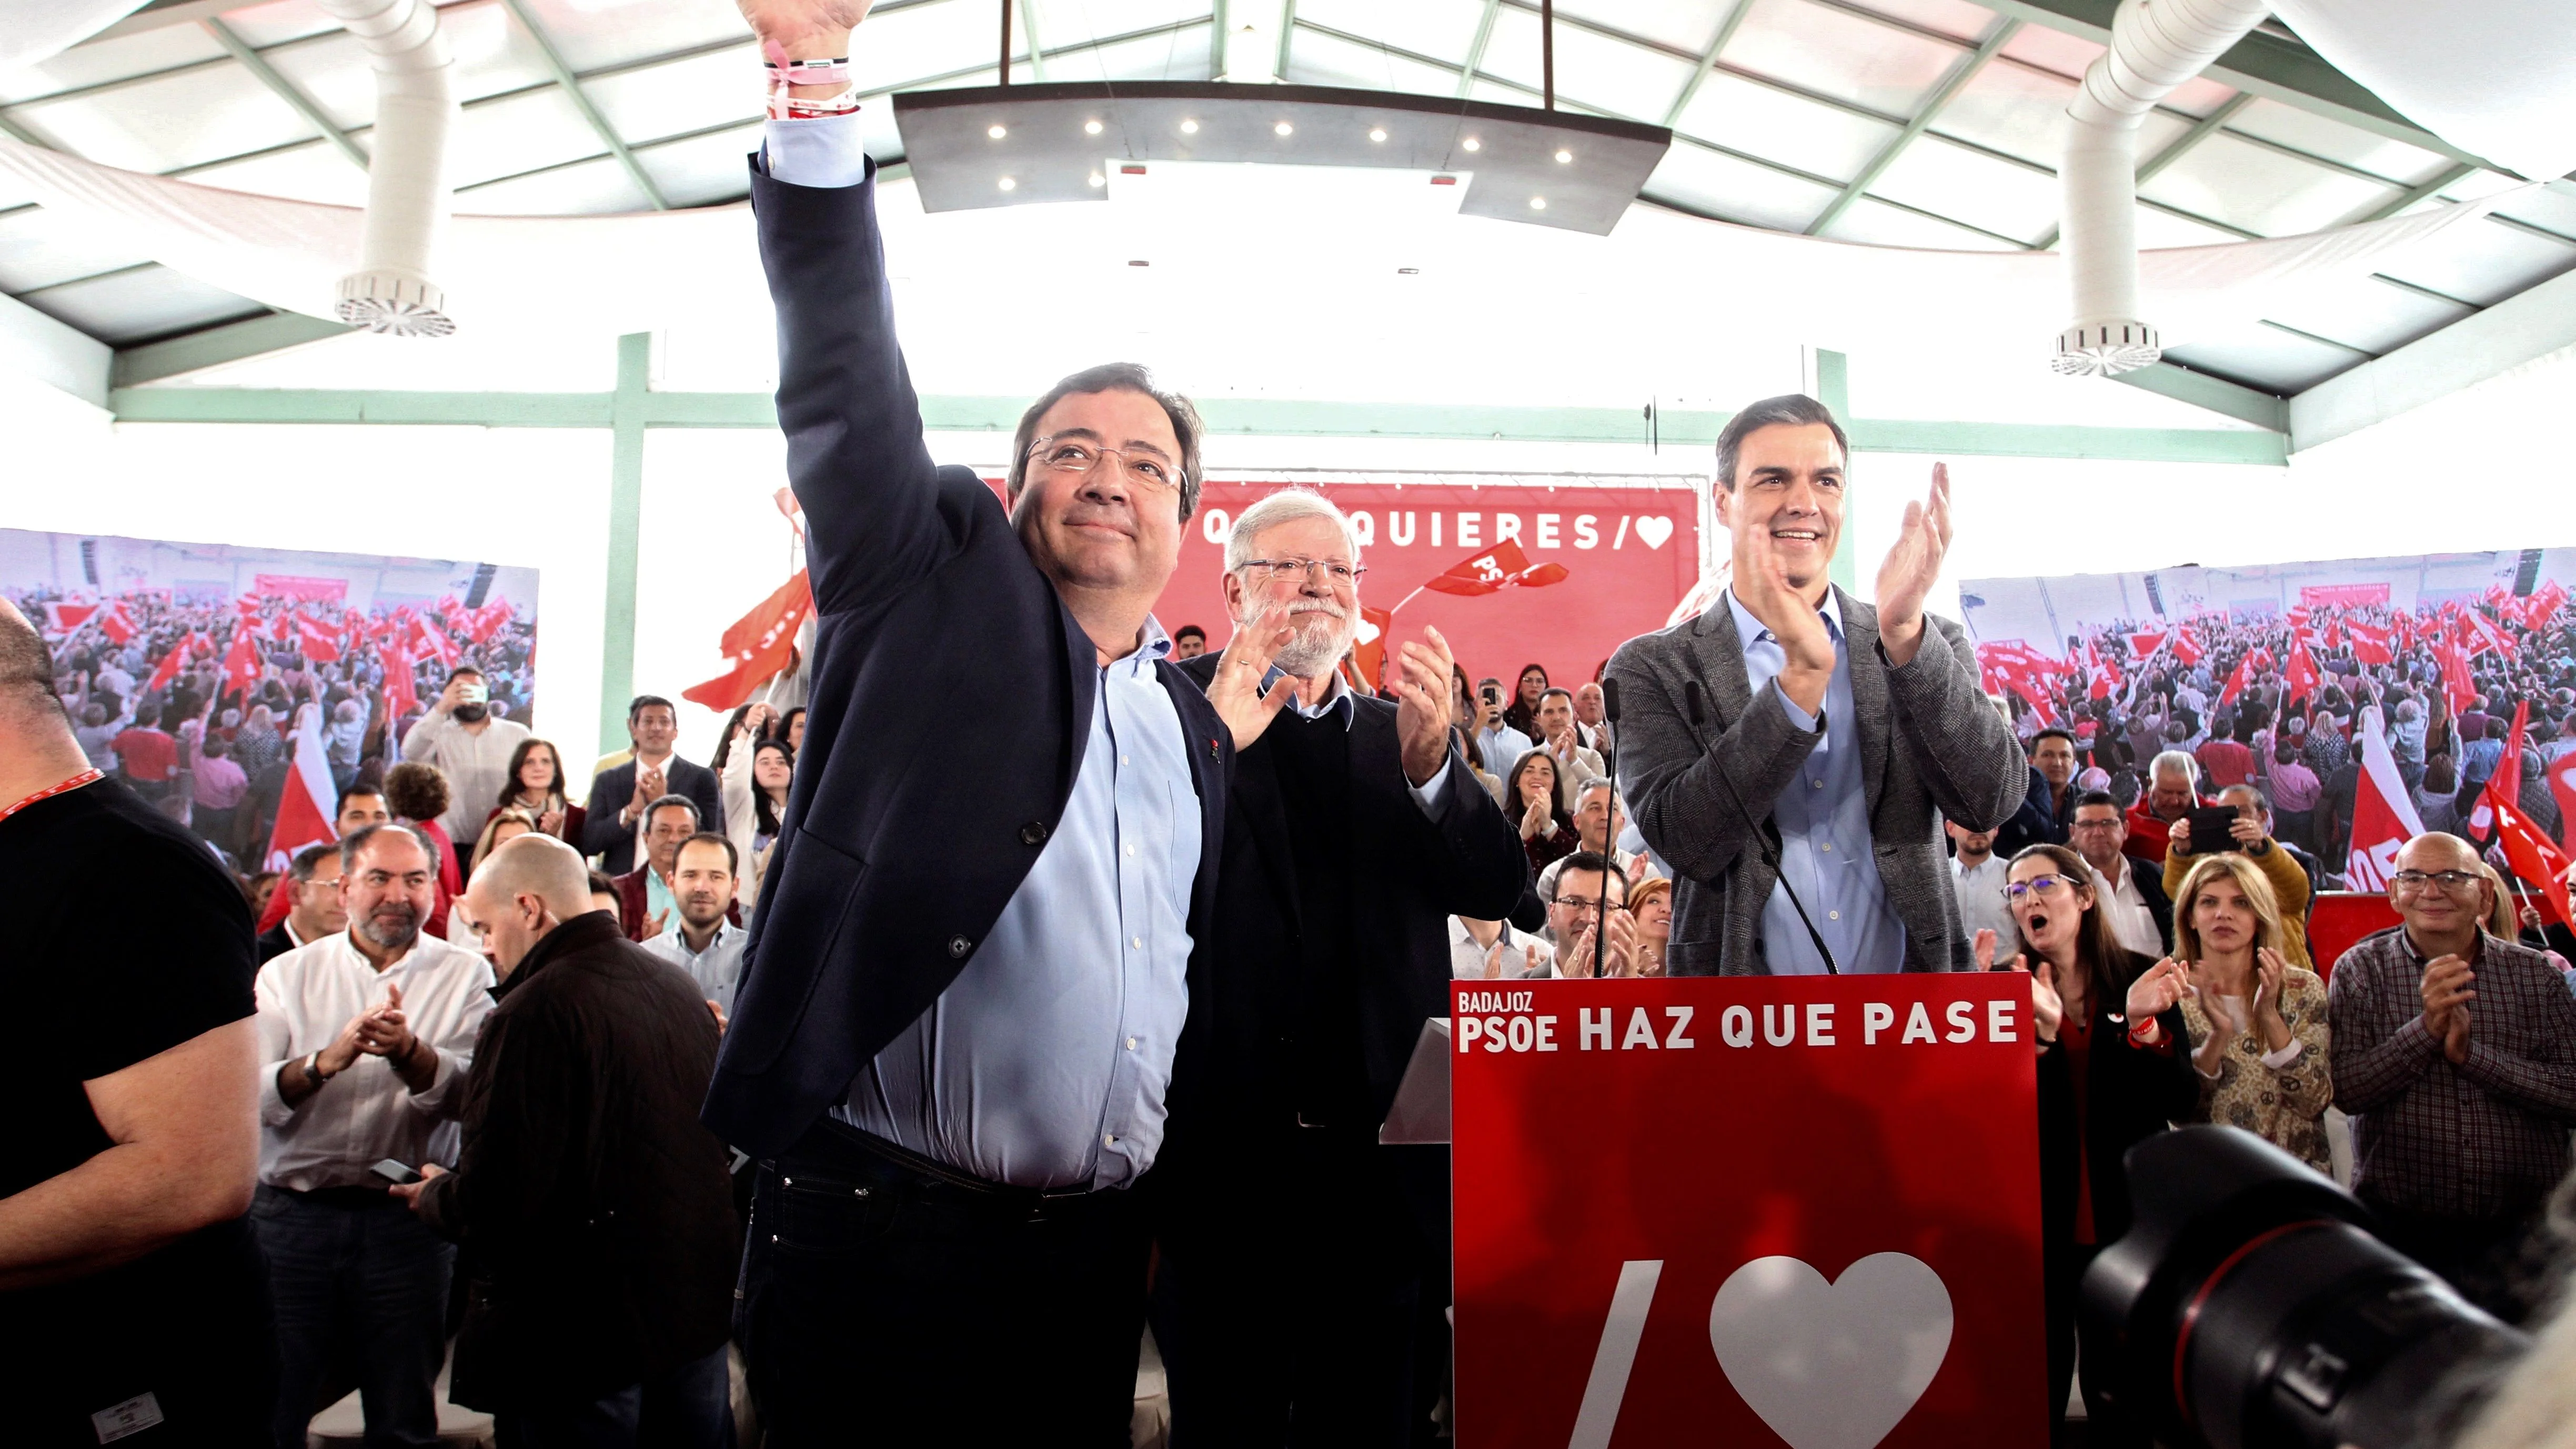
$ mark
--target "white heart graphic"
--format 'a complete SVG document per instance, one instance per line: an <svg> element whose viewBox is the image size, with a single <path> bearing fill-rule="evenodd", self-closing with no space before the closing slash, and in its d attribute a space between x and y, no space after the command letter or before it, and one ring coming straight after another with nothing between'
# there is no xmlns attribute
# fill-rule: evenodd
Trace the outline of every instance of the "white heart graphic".
<svg viewBox="0 0 2576 1449"><path fill-rule="evenodd" d="M1954 1332L1951 1298L1937 1272L1909 1254L1886 1252L1861 1258L1830 1286L1816 1269L1796 1257L1774 1256L1749 1261L1734 1272L1715 1296L1710 1315L1711 1345L1731 1385L1768 1426L1794 1449L1872 1449L1904 1418L1936 1376Z"/></svg>
<svg viewBox="0 0 2576 1449"><path fill-rule="evenodd" d="M1651 548L1660 549L1670 537L1674 529L1674 523L1669 517L1657 515L1638 517L1633 528L1637 536Z"/></svg>
<svg viewBox="0 0 2576 1449"><path fill-rule="evenodd" d="M1376 641L1382 632L1378 624L1363 617L1355 636L1358 643L1371 643Z"/></svg>

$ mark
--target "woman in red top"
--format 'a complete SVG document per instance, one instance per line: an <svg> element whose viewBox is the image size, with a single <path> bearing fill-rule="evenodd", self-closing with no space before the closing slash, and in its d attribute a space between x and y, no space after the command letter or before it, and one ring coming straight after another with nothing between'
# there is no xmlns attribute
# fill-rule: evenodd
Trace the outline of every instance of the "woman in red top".
<svg viewBox="0 0 2576 1449"><path fill-rule="evenodd" d="M2127 1231L2132 1213L2122 1162L2128 1147L2193 1115L2199 1088L2188 1062L2181 998L2189 978L2171 957L2154 962L2119 945L2082 857L2066 846L2040 843L2016 855L2007 874L2006 896L2025 953L2008 964L2032 972L2034 1033L2038 1037L2042 1223L2052 1424L2062 1424L2074 1362L2076 1285L2100 1247ZM2145 1446L2145 1429L2098 1399L2097 1369L2109 1367L2102 1352L2084 1354L2089 1445ZM1979 962L1994 967L1997 945L1992 931L1979 931L1974 944Z"/></svg>

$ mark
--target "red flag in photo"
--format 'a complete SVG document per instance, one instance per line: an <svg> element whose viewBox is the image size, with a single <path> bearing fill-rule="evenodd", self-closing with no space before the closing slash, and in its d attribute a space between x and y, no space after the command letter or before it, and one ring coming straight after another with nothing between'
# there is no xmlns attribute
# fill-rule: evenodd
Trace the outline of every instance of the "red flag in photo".
<svg viewBox="0 0 2576 1449"><path fill-rule="evenodd" d="M2219 701L2221 706L2231 705L2249 684L2254 658L2250 655L2241 660L2224 685Z"/></svg>
<svg viewBox="0 0 2576 1449"><path fill-rule="evenodd" d="M156 694L171 684L175 679L183 661L188 653L188 641L184 639L173 644L162 656L154 672L145 684L143 692L147 695Z"/></svg>
<svg viewBox="0 0 2576 1449"><path fill-rule="evenodd" d="M2392 665L2395 656L2391 648L2391 629L2375 628L2355 622L2345 626L2351 642L2352 655L2358 663L2374 666Z"/></svg>
<svg viewBox="0 0 2576 1449"><path fill-rule="evenodd" d="M306 704L300 712L292 738L292 762L281 797L265 861L268 869L284 870L294 855L307 846L337 840L335 813L337 794L320 731L320 707ZM246 633L237 633L237 640L246 640Z"/></svg>
<svg viewBox="0 0 2576 1449"><path fill-rule="evenodd" d="M2153 653L2165 640L2167 636L2164 631L2132 633L2127 637L2134 657L2142 658Z"/></svg>
<svg viewBox="0 0 2576 1449"><path fill-rule="evenodd" d="M1550 563L1532 567L1516 539L1505 539L1493 548L1467 559L1424 583L1423 588L1458 596L1477 596L1494 593L1509 585L1541 587L1560 582L1570 575L1562 565Z"/></svg>
<svg viewBox="0 0 2576 1449"><path fill-rule="evenodd" d="M2293 647L2284 677L2283 704L2313 697L2319 687L2320 675L2310 650L2304 647Z"/></svg>
<svg viewBox="0 0 2576 1449"><path fill-rule="evenodd" d="M46 604L46 617L45 632L57 635L69 633L97 614L101 606L95 603L77 603L58 601Z"/></svg>
<svg viewBox="0 0 2576 1449"><path fill-rule="evenodd" d="M2568 750L2546 764L2544 776L2560 809L2562 846L2569 846L2576 841L2576 750Z"/></svg>
<svg viewBox="0 0 2576 1449"><path fill-rule="evenodd" d="M2523 618L2527 628L2536 631L2545 627L2567 599L2567 590L2557 581L2553 579L2543 583L2523 604Z"/></svg>
<svg viewBox="0 0 2576 1449"><path fill-rule="evenodd" d="M1371 690L1383 688L1388 643L1387 636L1391 629L1391 612L1362 605L1362 620L1354 635L1352 655L1362 682Z"/></svg>
<svg viewBox="0 0 2576 1449"><path fill-rule="evenodd" d="M2404 785L2384 735L2377 707L2364 708L2356 724L2355 734L2363 766L2357 784L2346 874L2350 890L2369 892L2385 891L2396 868L2396 856L2406 841L2423 832L2422 822Z"/></svg>
<svg viewBox="0 0 2576 1449"><path fill-rule="evenodd" d="M2205 655L2202 647L2192 637L2188 630L2176 629L2171 636L2173 653L2178 660L2186 665L2197 665Z"/></svg>
<svg viewBox="0 0 2576 1449"><path fill-rule="evenodd" d="M755 690L789 666L797 631L812 607L807 572L801 570L725 631L720 646L730 665L725 674L682 691L684 697L719 712L729 711L748 701Z"/></svg>
<svg viewBox="0 0 2576 1449"><path fill-rule="evenodd" d="M307 618L299 617L296 621L297 644L306 660L316 664L337 662L341 657L340 645L333 632Z"/></svg>
<svg viewBox="0 0 2576 1449"><path fill-rule="evenodd" d="M2434 651L2441 668L2442 685L2448 710L2454 718L2463 713L2476 693L2474 680L2469 668L2467 652L2456 642L2444 642L2436 645Z"/></svg>
<svg viewBox="0 0 2576 1449"><path fill-rule="evenodd" d="M420 646L423 656L435 658L443 668L452 668L461 660L461 651L447 632L425 617L416 617L413 622L413 636Z"/></svg>
<svg viewBox="0 0 2576 1449"><path fill-rule="evenodd" d="M223 693L246 692L256 685L260 666L252 641L252 631L237 627L224 662L225 678Z"/></svg>
<svg viewBox="0 0 2576 1449"><path fill-rule="evenodd" d="M2096 700L2108 698L2124 681L2120 672L2110 658L2088 641L2085 647L2091 682L2088 697Z"/></svg>
<svg viewBox="0 0 2576 1449"><path fill-rule="evenodd" d="M2464 611L2462 622L2462 635L2471 655L2493 650L2509 657L2516 652L2514 644L2493 621L2483 613L2475 610Z"/></svg>
<svg viewBox="0 0 2576 1449"><path fill-rule="evenodd" d="M127 611L124 603L120 601L97 615L96 620L103 633L114 643L121 646L131 641L138 632Z"/></svg>
<svg viewBox="0 0 2576 1449"><path fill-rule="evenodd" d="M389 720L398 720L418 710L419 706L415 676L415 662L407 645L399 639L385 643L381 652L382 665L385 672L383 687Z"/></svg>
<svg viewBox="0 0 2576 1449"><path fill-rule="evenodd" d="M2527 883L2541 887L2552 912L2561 923L2576 926L2576 913L2571 913L2569 891L2565 878L2571 863L2569 857L2537 827L2523 811L2504 796L2502 786L2509 773L2501 764L2481 800L2477 818L2492 817L2495 842L2502 847L2513 873ZM2482 825L2473 818L2472 829L2483 833Z"/></svg>

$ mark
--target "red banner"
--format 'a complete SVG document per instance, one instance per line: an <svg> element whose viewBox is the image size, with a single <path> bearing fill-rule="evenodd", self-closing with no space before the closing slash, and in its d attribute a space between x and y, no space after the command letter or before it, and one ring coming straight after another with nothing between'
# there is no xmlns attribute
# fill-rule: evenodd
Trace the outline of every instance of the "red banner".
<svg viewBox="0 0 2576 1449"><path fill-rule="evenodd" d="M345 599L349 585L346 578L316 577L260 573L254 577L254 592L261 597L277 597L308 602L338 603Z"/></svg>
<svg viewBox="0 0 2576 1449"><path fill-rule="evenodd" d="M2356 607L2388 604L2391 590L2386 582L2302 586L2299 590L2300 603L2307 606Z"/></svg>
<svg viewBox="0 0 2576 1449"><path fill-rule="evenodd" d="M1351 515L1363 541L1361 600L1371 609L1395 609L1391 628L1396 641L1418 639L1426 622L1441 629L1471 679L1497 675L1509 685L1524 664L1537 662L1566 687L1593 677L1599 665L1626 639L1657 629L1698 578L1697 503L1688 488L1483 487L1443 484L1324 483L1312 485ZM1224 543L1233 520L1249 504L1288 485L1277 483L1210 483L1185 531L1179 567L1154 610L1166 630L1194 623L1207 630L1212 648L1222 648L1231 633L1220 585ZM1479 550L1514 539L1532 566L1560 565L1567 577L1548 588L1509 588L1478 598L1413 591Z"/></svg>
<svg viewBox="0 0 2576 1449"><path fill-rule="evenodd" d="M2035 1449L2048 1441L2033 1049L2024 977L1996 974L1457 984L1452 1084L1457 1436L1462 1449L1720 1444Z"/></svg>

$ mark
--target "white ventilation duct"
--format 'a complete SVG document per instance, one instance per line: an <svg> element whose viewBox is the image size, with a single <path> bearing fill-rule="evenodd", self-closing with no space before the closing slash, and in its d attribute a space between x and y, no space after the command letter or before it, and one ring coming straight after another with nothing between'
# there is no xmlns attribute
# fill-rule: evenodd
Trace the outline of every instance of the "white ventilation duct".
<svg viewBox="0 0 2576 1449"><path fill-rule="evenodd" d="M377 117L370 138L369 196L358 270L341 280L336 311L341 320L374 332L418 336L446 336L454 330L441 288L431 279L431 267L450 212L451 190L446 171L447 146L457 111L452 82L452 59L431 0L315 0L319 7L343 24L368 50L377 81Z"/></svg>
<svg viewBox="0 0 2576 1449"><path fill-rule="evenodd" d="M2227 51L2268 14L2268 0L2123 0L2115 16L2110 47L2088 70L2067 112L2071 121L2061 179L2063 215L2061 248L2072 287L2073 321L2058 337L2053 368L2068 375L2109 375L2148 366L2162 355L2158 333L2140 317L2135 215L2137 129L2155 104Z"/></svg>

